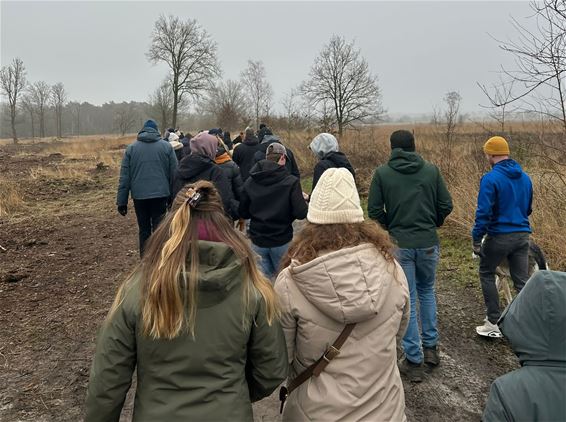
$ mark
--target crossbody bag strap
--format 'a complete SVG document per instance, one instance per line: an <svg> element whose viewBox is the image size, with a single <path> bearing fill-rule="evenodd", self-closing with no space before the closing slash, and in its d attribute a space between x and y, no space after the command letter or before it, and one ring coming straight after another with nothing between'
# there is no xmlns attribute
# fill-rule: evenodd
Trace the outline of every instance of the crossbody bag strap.
<svg viewBox="0 0 566 422"><path fill-rule="evenodd" d="M282 413L283 407L286 400L290 393L314 375L315 376L319 376L333 359L339 355L342 346L350 335L356 324L357 323L352 323L346 325L338 337L334 342L318 360L302 372L287 385L281 388L280 393L280 400L281 402L280 413Z"/></svg>

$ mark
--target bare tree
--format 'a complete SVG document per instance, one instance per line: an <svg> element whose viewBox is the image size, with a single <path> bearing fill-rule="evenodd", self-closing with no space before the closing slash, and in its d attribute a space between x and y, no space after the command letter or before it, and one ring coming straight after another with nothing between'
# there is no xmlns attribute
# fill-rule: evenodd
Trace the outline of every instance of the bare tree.
<svg viewBox="0 0 566 422"><path fill-rule="evenodd" d="M221 73L219 64L216 56L217 46L205 29L201 28L195 19L184 21L177 17L171 15L167 17L161 15L154 24L151 45L147 57L152 63L165 62L170 68L169 80L173 94L172 126L176 127L178 106L185 95L199 99L203 92L210 89L214 81Z"/></svg>
<svg viewBox="0 0 566 422"><path fill-rule="evenodd" d="M172 87L166 79L150 96L149 101L151 112L153 114L159 116L159 126L164 132L168 126L172 126L174 102ZM178 110L182 110L185 105L185 101L183 99L178 105Z"/></svg>
<svg viewBox="0 0 566 422"><path fill-rule="evenodd" d="M307 96L314 105L324 108L329 105L332 107L335 121L338 127L338 131L341 136L345 128L370 117L377 117L383 113L380 91L377 83L377 79L370 71L368 63L361 55L360 50L355 49L354 42L348 43L344 38L334 34L329 42L322 50L312 66L308 80L304 82L301 87L302 93Z"/></svg>
<svg viewBox="0 0 566 422"><path fill-rule="evenodd" d="M499 124L501 132L504 132L506 128L506 123L509 115L518 109L510 101L513 97L513 87L516 81L514 79L507 82L500 76L498 83L493 84L490 90L483 85L478 84L484 93L490 100L490 105L485 107L489 109L489 116Z"/></svg>
<svg viewBox="0 0 566 422"><path fill-rule="evenodd" d="M123 137L135 124L137 119L135 111L131 104L124 103L119 105L114 117L114 123L116 128Z"/></svg>
<svg viewBox="0 0 566 422"><path fill-rule="evenodd" d="M81 104L78 100L74 102L70 102L68 105L69 108L73 117L73 126L77 128L72 132L79 136L80 136L80 132L81 126L80 128L81 116Z"/></svg>
<svg viewBox="0 0 566 422"><path fill-rule="evenodd" d="M290 140L292 130L296 128L297 124L300 119L300 107L298 95L299 93L297 89L293 88L288 92L286 93L281 102L284 110L287 130L287 139Z"/></svg>
<svg viewBox="0 0 566 422"><path fill-rule="evenodd" d="M459 120L459 111L461 99L461 95L455 91L451 91L446 93L443 99L446 106L445 110L435 110L433 118L433 122L438 129L443 146L441 160L441 164L443 172L446 173L447 177L451 177L454 165L453 160L453 154L456 130Z"/></svg>
<svg viewBox="0 0 566 422"><path fill-rule="evenodd" d="M271 106L271 102L273 95L273 90L270 83L267 80L265 68L262 61L258 61L248 60L248 64L246 69L242 71L241 76L242 82L247 91L246 94L253 109L256 129L258 128L260 123L260 117L264 115L268 115Z"/></svg>
<svg viewBox="0 0 566 422"><path fill-rule="evenodd" d="M228 80L224 82L220 82L204 101L202 105L203 111L214 116L217 125L223 128L232 130L238 128L246 118L247 106L247 100L242 82L232 80Z"/></svg>
<svg viewBox="0 0 566 422"><path fill-rule="evenodd" d="M63 110L64 106L67 101L67 94L63 84L60 82L53 85L51 89L51 101L54 108L56 121L56 129L57 137L60 138L62 137L62 120Z"/></svg>
<svg viewBox="0 0 566 422"><path fill-rule="evenodd" d="M21 103L23 109L29 114L31 127L31 133L32 139L35 138L35 117L37 113L33 99L29 92L22 96Z"/></svg>
<svg viewBox="0 0 566 422"><path fill-rule="evenodd" d="M566 2L562 0L545 0L530 3L534 14L533 19L537 20L537 31L531 31L513 18L512 23L518 35L514 41L501 42L500 48L514 56L515 69L502 68L502 74L507 80L515 82L516 92L509 97L499 98L484 87L482 88L493 106L500 107L506 104L516 103L525 112L530 112L540 113L552 120L559 122L562 128L563 136L566 136L566 87L564 83L566 68Z"/></svg>
<svg viewBox="0 0 566 422"><path fill-rule="evenodd" d="M50 97L51 89L47 83L43 81L38 81L29 87L30 93L36 108L39 121L39 127L40 137L46 137L45 128L45 114L48 103Z"/></svg>
<svg viewBox="0 0 566 422"><path fill-rule="evenodd" d="M18 140L16 130L17 104L19 96L26 85L26 73L23 61L19 58L15 58L10 65L3 66L0 71L0 81L2 89L2 93L7 97L10 111L10 118L12 133L12 137L15 144Z"/></svg>

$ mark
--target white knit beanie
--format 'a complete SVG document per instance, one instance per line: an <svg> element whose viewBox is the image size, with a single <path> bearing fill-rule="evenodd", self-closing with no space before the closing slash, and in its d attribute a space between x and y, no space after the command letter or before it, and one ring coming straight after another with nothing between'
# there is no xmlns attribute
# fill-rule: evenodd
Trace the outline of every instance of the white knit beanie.
<svg viewBox="0 0 566 422"><path fill-rule="evenodd" d="M330 168L325 171L320 178L312 194L310 199L307 217L308 221L315 224L328 224L355 223L364 221L363 211L360 205L360 201L353 176L347 168Z"/></svg>

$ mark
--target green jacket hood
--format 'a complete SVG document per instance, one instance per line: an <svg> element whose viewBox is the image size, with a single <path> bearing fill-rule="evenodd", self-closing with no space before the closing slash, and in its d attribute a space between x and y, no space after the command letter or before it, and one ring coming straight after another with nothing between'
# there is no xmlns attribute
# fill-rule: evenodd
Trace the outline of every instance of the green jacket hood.
<svg viewBox="0 0 566 422"><path fill-rule="evenodd" d="M566 293L566 273L554 271L539 271L534 274L504 313L499 321L499 325L502 332L509 340L522 365L551 365L566 366Z"/></svg>
<svg viewBox="0 0 566 422"><path fill-rule="evenodd" d="M392 151L388 165L390 167L394 170L401 173L406 174L412 174L418 172L424 165L424 161L421 156L414 152L405 151L399 148L397 148Z"/></svg>
<svg viewBox="0 0 566 422"><path fill-rule="evenodd" d="M212 306L220 302L226 298L234 288L241 284L242 263L229 246L223 243L207 241L199 241L199 267L198 306L201 308Z"/></svg>

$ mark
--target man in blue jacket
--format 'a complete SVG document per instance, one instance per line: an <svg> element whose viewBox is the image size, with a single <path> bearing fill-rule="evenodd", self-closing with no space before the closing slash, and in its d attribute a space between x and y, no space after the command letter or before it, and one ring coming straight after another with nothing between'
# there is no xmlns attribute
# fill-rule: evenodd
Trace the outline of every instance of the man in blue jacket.
<svg viewBox="0 0 566 422"><path fill-rule="evenodd" d="M127 213L127 205L130 192L133 200L139 229L139 240L140 256L143 255L144 245L146 241L155 230L166 212L171 193L171 186L177 166L177 159L171 145L161 138L156 122L152 120L147 120L138 135L136 141L127 147L122 161L117 196L117 210L124 217Z"/></svg>
<svg viewBox="0 0 566 422"><path fill-rule="evenodd" d="M529 177L517 162L509 158L510 153L507 141L498 135L488 139L483 148L492 170L483 176L480 183L474 227L472 233L474 253L480 257L479 275L487 312L484 324L475 328L479 335L490 337L503 337L496 323L500 316L499 295L495 282L496 268L506 258L508 259L510 272L516 291L520 292L528 279L528 258L530 229L529 218L531 211L533 192L532 183Z"/></svg>

